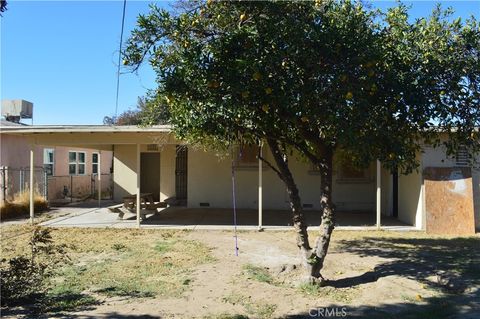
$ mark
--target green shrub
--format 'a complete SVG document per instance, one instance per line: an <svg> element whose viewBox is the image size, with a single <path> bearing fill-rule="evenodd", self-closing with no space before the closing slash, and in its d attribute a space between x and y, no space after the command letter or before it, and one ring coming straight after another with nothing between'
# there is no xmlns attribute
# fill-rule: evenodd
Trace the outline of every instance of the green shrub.
<svg viewBox="0 0 480 319"><path fill-rule="evenodd" d="M47 287L47 278L51 276L54 272L59 263L67 260L63 246L55 245L50 234L50 230L46 228L36 227L33 232L29 242L30 254L28 255L14 257L8 260L4 259L0 260L0 283L1 305L12 305L21 303L29 300L38 299L36 297L45 295Z"/></svg>

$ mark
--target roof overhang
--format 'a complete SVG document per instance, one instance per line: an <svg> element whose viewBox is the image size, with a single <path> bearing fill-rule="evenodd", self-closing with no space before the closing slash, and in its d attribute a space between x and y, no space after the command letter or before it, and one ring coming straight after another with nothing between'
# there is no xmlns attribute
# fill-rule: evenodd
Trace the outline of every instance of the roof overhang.
<svg viewBox="0 0 480 319"><path fill-rule="evenodd" d="M173 136L170 125L163 125L146 127L132 126L81 125L62 126L44 126L0 127L0 135L10 135L23 136L29 139L32 144L50 146L75 146L90 147L94 148L103 145L130 144L177 144L181 143Z"/></svg>

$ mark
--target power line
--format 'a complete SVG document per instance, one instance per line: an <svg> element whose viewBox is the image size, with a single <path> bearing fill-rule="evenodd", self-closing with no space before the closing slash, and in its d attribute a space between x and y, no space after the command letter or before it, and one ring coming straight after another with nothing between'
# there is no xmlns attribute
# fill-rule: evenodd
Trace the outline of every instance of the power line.
<svg viewBox="0 0 480 319"><path fill-rule="evenodd" d="M117 117L118 109L119 92L120 78L121 55L122 51L123 36L124 30L125 15L126 9L126 0L124 0L123 3L123 11L122 16L121 31L119 47L118 61L117 68L117 76L116 93L115 114L115 118Z"/></svg>

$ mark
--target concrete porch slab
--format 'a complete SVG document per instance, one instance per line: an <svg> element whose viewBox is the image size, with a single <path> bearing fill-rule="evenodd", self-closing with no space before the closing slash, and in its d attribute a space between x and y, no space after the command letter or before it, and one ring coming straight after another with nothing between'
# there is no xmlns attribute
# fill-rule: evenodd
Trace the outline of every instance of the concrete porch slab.
<svg viewBox="0 0 480 319"><path fill-rule="evenodd" d="M195 208L172 207L163 209L158 214L148 215L146 219L141 221L141 228L176 229L230 230L234 228L233 209ZM61 227L84 227L107 228L133 228L137 227L135 214L125 215L123 219L119 219L117 214L112 212L107 208L80 208L76 211L72 208L68 208L71 212L64 216L40 223L44 226ZM368 229L375 229L375 213L351 212L337 212L337 229L353 230ZM289 230L292 226L290 212L279 210L264 210L263 215L263 228L269 230ZM256 210L241 209L237 211L237 230L258 230L258 216ZM415 227L405 224L391 217L382 216L382 228L388 230L397 230L401 231L416 230ZM320 222L320 211L305 211L304 213L307 224L311 230L318 229Z"/></svg>

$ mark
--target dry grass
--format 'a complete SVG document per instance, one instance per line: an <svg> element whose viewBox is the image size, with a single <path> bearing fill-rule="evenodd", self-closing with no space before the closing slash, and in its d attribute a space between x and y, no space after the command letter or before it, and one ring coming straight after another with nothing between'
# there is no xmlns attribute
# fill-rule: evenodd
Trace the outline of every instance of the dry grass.
<svg viewBox="0 0 480 319"><path fill-rule="evenodd" d="M52 296L62 296L63 301L70 296L87 295L95 297L99 295L110 297L115 296L123 296L133 298L156 297L161 296L178 297L189 288L189 284L195 279L192 275L192 269L199 264L213 261L209 248L202 244L194 241L183 239L187 232L181 231L147 230L126 229L94 229L64 228L51 230L52 237L56 245L66 245L66 251L72 263L59 269L57 275L52 279L50 292ZM2 257L9 258L29 252L27 242L32 228L27 225L2 226Z"/></svg>
<svg viewBox="0 0 480 319"><path fill-rule="evenodd" d="M27 189L14 195L13 200L0 203L0 217L2 220L5 219L18 217L26 215L29 213L30 206L30 196L29 189ZM39 194L38 190L34 190L34 209L35 213L42 212L48 209L48 203L43 196Z"/></svg>

